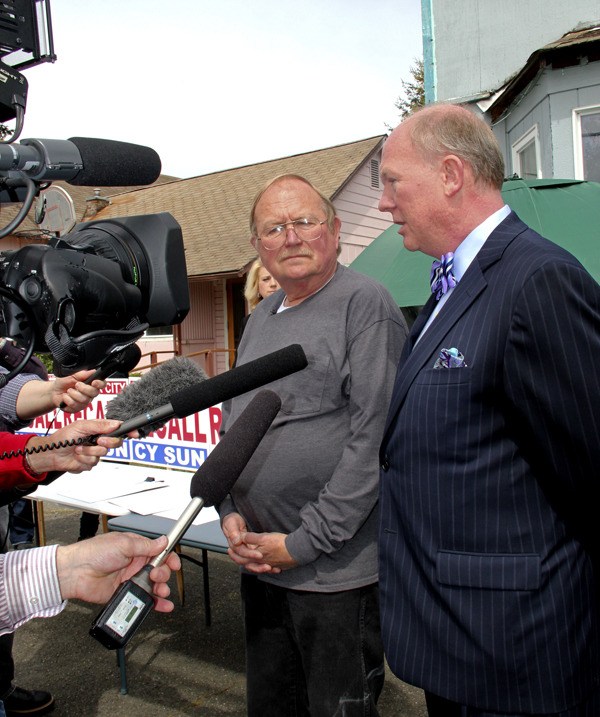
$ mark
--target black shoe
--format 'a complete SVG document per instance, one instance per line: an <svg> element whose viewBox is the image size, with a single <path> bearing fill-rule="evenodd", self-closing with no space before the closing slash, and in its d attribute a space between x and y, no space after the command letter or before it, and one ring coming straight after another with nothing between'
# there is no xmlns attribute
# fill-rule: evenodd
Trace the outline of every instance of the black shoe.
<svg viewBox="0 0 600 717"><path fill-rule="evenodd" d="M53 696L49 693L45 691L31 690L26 690L19 687L15 687L12 693L3 699L4 707L7 717L19 717L23 715L39 716L44 715L52 711L55 705Z"/></svg>

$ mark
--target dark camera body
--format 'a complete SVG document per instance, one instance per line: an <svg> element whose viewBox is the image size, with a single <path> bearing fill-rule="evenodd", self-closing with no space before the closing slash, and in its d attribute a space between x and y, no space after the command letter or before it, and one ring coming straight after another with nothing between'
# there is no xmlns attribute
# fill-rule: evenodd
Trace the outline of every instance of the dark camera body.
<svg viewBox="0 0 600 717"><path fill-rule="evenodd" d="M81 369L97 367L109 353L140 338L148 327L179 324L189 312L187 273L181 228L170 213L164 213L96 221L77 225L70 233L45 245L31 245L15 251L0 252L0 284L5 287L1 297L0 335L11 337L19 343L29 343L34 336L34 350L53 353L55 375L67 375Z"/></svg>

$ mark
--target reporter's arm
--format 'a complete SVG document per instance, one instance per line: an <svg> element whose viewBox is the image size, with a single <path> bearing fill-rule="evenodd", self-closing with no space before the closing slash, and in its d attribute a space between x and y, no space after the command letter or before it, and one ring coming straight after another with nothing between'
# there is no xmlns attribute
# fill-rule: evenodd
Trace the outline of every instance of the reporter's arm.
<svg viewBox="0 0 600 717"><path fill-rule="evenodd" d="M139 535L122 533L111 533L66 546L53 546L13 552L0 556L0 634L13 631L21 625L35 617L50 617L61 612L69 598L76 598L95 603L106 603L119 585L133 575L166 547L167 539L164 535L154 541ZM172 570L180 569L180 560L176 554L171 553L164 564L150 573L150 578L154 581L155 609L160 612L171 612L174 606L167 598L170 592L167 582Z"/></svg>
<svg viewBox="0 0 600 717"><path fill-rule="evenodd" d="M76 421L48 436L15 435L0 433L0 454L18 452L33 448L40 449L53 443L74 441L92 436L99 435L96 445L77 445L31 453L26 456L18 455L0 460L0 489L7 490L15 487L28 486L43 481L49 471L77 473L91 469L112 448L118 447L122 442L122 438L113 438L101 435L112 432L120 425L120 421L110 420L92 420L88 421Z"/></svg>
<svg viewBox="0 0 600 717"><path fill-rule="evenodd" d="M66 412L75 413L84 409L98 394L105 385L105 381L95 380L91 386L83 382L93 374L94 370L85 370L73 374L69 376L42 382L38 381L30 381L22 386L17 398L16 409L18 417L22 420L29 420L54 410L64 404Z"/></svg>
<svg viewBox="0 0 600 717"><path fill-rule="evenodd" d="M99 435L95 445L89 445L83 444L63 447L51 450L32 453L27 456L27 462L30 470L33 474L54 471L77 473L89 470L111 449L121 445L122 439L101 435L114 431L120 425L121 421L101 419L85 421L76 421L56 431L48 436L32 436L27 444L27 448L39 448L54 443L75 441L93 436Z"/></svg>
<svg viewBox="0 0 600 717"><path fill-rule="evenodd" d="M56 554L58 546L54 545L30 550L14 551L0 556L0 634L11 632L34 617L49 617L60 613L66 604L61 595L56 568Z"/></svg>

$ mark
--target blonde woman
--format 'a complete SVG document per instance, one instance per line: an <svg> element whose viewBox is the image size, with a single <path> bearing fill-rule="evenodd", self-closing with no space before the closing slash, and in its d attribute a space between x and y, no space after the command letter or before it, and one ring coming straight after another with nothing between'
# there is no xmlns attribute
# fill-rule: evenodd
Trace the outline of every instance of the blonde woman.
<svg viewBox="0 0 600 717"><path fill-rule="evenodd" d="M256 259L251 266L247 276L244 291L244 296L248 304L249 309L249 313L243 317L236 343L236 352L251 313L256 307L261 300L269 296L280 288L279 284L271 275L259 259ZM232 369L237 364L237 352L232 367Z"/></svg>
<svg viewBox="0 0 600 717"><path fill-rule="evenodd" d="M273 293L280 288L278 283L271 275L258 258L253 263L248 273L244 291L244 295L249 307L249 314L253 311L261 299L265 298Z"/></svg>

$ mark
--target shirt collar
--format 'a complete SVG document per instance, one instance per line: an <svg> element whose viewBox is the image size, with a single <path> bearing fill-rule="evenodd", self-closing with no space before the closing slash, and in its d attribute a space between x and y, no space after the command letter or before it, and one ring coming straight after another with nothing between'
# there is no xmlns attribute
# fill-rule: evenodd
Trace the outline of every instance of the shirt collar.
<svg viewBox="0 0 600 717"><path fill-rule="evenodd" d="M458 282L462 277L481 248L489 236L496 228L509 214L511 210L508 205L504 205L502 208L496 211L474 229L461 243L454 252L454 263L453 272Z"/></svg>

